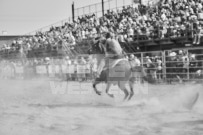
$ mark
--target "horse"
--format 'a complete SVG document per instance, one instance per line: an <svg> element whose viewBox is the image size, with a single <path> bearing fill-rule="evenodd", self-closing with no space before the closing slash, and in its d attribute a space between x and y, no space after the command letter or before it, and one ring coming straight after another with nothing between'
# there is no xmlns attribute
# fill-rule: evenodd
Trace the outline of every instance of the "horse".
<svg viewBox="0 0 203 135"><path fill-rule="evenodd" d="M93 88L96 93L96 94L101 95L101 92L97 90L97 84L102 83L100 82L105 82L107 86L106 87L106 94L110 96L112 99L114 96L114 95L109 93L110 87L114 84L118 85L119 88L124 92L125 96L124 95L124 100L130 100L133 96L134 95L133 84L135 79L133 79L133 71L132 69L136 67L132 67L128 59L124 59L124 58L122 59L114 60L112 61L116 61L114 65L115 66L104 68L99 77L95 79L95 80L93 83ZM94 43L89 51L90 55L91 53L98 61L99 64L104 57L105 59L105 49L102 48L99 42L96 43L95 44ZM138 67L140 68L136 68L143 74L143 77L147 76L142 67ZM130 87L130 92L127 90L126 85L127 83ZM111 59L110 60L111 62Z"/></svg>

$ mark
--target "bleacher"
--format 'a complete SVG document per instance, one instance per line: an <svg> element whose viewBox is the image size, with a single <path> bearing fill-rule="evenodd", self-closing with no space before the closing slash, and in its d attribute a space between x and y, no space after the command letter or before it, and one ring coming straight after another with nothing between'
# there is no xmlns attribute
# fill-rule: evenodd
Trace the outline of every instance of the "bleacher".
<svg viewBox="0 0 203 135"><path fill-rule="evenodd" d="M138 52L142 52L156 50L164 50L185 47L198 47L202 46L201 37L202 32L203 16L201 12L203 9L199 9L196 11L191 11L188 13L194 16L186 18L180 13L176 13L171 10L181 10L187 12L187 8L179 8L173 5L177 5L177 1L168 1L166 0L156 6L144 5L139 5L138 8L130 6L124 7L118 12L108 10L104 16L99 18L94 14L82 16L72 22L68 22L61 26L55 27L51 27L49 31L42 32L38 32L33 36L29 37L23 36L14 40L14 42L1 49L1 58L7 58L14 57L21 53L19 56L25 56L29 58L34 57L53 57L60 56L58 57L68 56L73 57L79 54L86 54L92 44L92 40L97 37L100 37L103 33L110 32L114 34L116 39L120 36L124 36L124 40L119 42L127 53ZM200 7L197 5L203 5L202 1L196 1L196 6L190 6L190 2L186 0L185 2L178 0L183 5L188 5L194 10Z"/></svg>

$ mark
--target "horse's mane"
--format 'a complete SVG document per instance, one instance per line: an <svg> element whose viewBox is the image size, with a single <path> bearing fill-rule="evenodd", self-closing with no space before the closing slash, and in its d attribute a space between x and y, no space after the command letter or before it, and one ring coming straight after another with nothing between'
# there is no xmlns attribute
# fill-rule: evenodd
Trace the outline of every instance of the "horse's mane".
<svg viewBox="0 0 203 135"><path fill-rule="evenodd" d="M98 41L98 42L92 45L92 53L95 54L105 54L105 50L103 46L99 44L101 43Z"/></svg>

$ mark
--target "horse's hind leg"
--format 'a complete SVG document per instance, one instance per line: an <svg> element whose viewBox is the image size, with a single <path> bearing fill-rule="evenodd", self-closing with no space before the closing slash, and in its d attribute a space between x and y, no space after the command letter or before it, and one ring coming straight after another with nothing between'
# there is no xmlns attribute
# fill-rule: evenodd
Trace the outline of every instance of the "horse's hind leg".
<svg viewBox="0 0 203 135"><path fill-rule="evenodd" d="M122 81L121 80L118 84L120 85L118 85L120 89L124 92L125 96L124 95L124 100L126 100L129 95L127 88L125 86L126 82Z"/></svg>
<svg viewBox="0 0 203 135"><path fill-rule="evenodd" d="M100 81L95 80L95 82L93 84L94 92L95 90L96 94L101 95L101 92L97 90L96 85L100 83Z"/></svg>
<svg viewBox="0 0 203 135"><path fill-rule="evenodd" d="M133 84L134 83L130 81L129 83L130 89L130 95L128 99L129 100L133 97L134 93Z"/></svg>
<svg viewBox="0 0 203 135"><path fill-rule="evenodd" d="M109 90L110 90L111 83L107 83L106 90L107 95L108 95L112 98L114 98L114 95L113 94L109 94Z"/></svg>

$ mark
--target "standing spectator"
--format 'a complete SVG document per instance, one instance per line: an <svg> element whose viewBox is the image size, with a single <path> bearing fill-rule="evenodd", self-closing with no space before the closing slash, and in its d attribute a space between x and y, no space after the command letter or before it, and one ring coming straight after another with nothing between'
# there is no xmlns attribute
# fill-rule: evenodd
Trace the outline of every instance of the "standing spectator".
<svg viewBox="0 0 203 135"><path fill-rule="evenodd" d="M201 26L198 26L198 28L195 35L194 34L194 39L193 44L195 44L199 45L201 40L201 38L203 34L203 30Z"/></svg>
<svg viewBox="0 0 203 135"><path fill-rule="evenodd" d="M72 64L71 60L70 60L69 56L66 56L65 58L65 62L64 63L66 67L67 65L67 70L66 77L67 81L69 80L73 80L70 78L72 78L70 73L69 72L70 65Z"/></svg>
<svg viewBox="0 0 203 135"><path fill-rule="evenodd" d="M85 57L81 57L78 61L78 66L79 64L80 68L83 68L79 70L82 70L84 72L85 71L86 73L86 65L87 63L85 59L83 58ZM83 82L86 78L86 77L85 73L77 73L78 78L82 80Z"/></svg>
<svg viewBox="0 0 203 135"><path fill-rule="evenodd" d="M191 75L191 78L194 78L194 73L196 72L198 64L196 58L195 54L189 54L189 71Z"/></svg>
<svg viewBox="0 0 203 135"><path fill-rule="evenodd" d="M156 60L155 61L157 64L157 73L158 77L157 77L160 81L162 77L162 60L156 56L155 57Z"/></svg>
<svg viewBox="0 0 203 135"><path fill-rule="evenodd" d="M188 77L186 76L189 71L188 72L189 66L189 58L187 54L182 57L183 63L183 73L185 78Z"/></svg>

